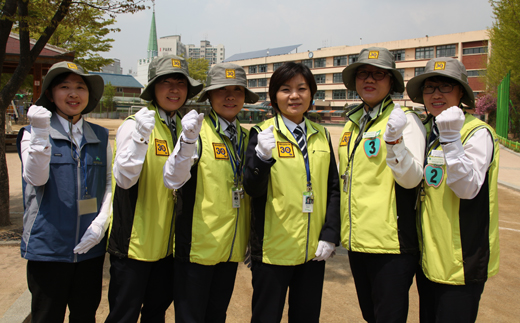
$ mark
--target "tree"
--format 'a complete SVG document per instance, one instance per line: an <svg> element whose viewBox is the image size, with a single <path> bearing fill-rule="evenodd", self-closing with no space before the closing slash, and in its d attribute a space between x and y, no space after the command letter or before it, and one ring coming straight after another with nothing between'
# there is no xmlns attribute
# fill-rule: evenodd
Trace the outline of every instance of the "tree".
<svg viewBox="0 0 520 323"><path fill-rule="evenodd" d="M0 0L0 79L3 72L3 64L5 60L7 43L11 30L15 29L19 31L20 39L20 61L14 72L6 84L0 91L0 212L0 225L10 225L9 210L9 183L5 152L5 116L8 105L26 78L40 53L64 20L72 17L89 8L101 10L113 19L117 14L128 13L133 13L146 8L143 4L146 0L126 0L122 1L108 0L48 0L39 2L40 7L36 8L32 6L36 0L31 2L27 0ZM42 32L38 35L31 34L31 27L36 25L40 24ZM31 49L30 37L37 39ZM85 26L76 25L76 31Z"/></svg>
<svg viewBox="0 0 520 323"><path fill-rule="evenodd" d="M509 131L517 137L520 135L520 116L515 107L520 106L520 61L515 53L520 47L520 0L489 0L493 11L494 21L492 28L489 29L490 40L492 44L492 49L486 74L487 83L491 91L494 91L508 72L511 71L510 94L510 98L511 102L509 112L510 127Z"/></svg>
<svg viewBox="0 0 520 323"><path fill-rule="evenodd" d="M114 99L116 92L116 90L114 86L109 82L109 83L105 85L102 99L102 103L103 107L107 112L107 113L113 111L114 105Z"/></svg>
<svg viewBox="0 0 520 323"><path fill-rule="evenodd" d="M188 58L187 61L188 63L189 73L191 77L205 85L206 83L207 73L209 69L209 64L207 60L203 58L196 59L190 58Z"/></svg>

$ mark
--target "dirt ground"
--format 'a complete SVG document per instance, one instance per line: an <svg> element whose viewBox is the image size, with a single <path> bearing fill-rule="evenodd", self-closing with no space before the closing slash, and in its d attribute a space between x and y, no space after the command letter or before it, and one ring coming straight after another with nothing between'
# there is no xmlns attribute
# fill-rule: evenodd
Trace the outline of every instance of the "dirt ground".
<svg viewBox="0 0 520 323"><path fill-rule="evenodd" d="M520 296L520 276L517 271L520 266L520 246L518 242L520 238L520 193L499 185L499 195L501 264L499 274L489 279L482 296L477 322L520 322L520 308L517 303ZM321 321L326 323L343 322L363 322L358 305L353 281L348 263L348 258L344 249L340 249L335 257L327 262L321 314ZM0 318L26 289L25 270L26 261L20 257L18 245L0 245L0 271L2 275L0 282ZM250 321L252 291L251 284L251 273L242 263L239 267L233 296L228 311L228 323ZM7 160L10 177L10 205L12 226L0 228L0 233L21 228L23 212L20 173L20 163L17 153L7 153ZM104 275L103 296L97 315L97 321L103 322L108 313L107 297L109 278L109 263L107 258ZM418 322L418 299L415 283L410 290L410 306L408 322ZM110 129L112 139L121 120L92 119L88 121L97 123ZM342 127L327 127L331 133L334 147L338 146ZM166 322L174 322L174 311L172 305L167 312ZM287 306L286 306L282 322L287 322ZM519 167L520 157L515 166L505 168Z"/></svg>

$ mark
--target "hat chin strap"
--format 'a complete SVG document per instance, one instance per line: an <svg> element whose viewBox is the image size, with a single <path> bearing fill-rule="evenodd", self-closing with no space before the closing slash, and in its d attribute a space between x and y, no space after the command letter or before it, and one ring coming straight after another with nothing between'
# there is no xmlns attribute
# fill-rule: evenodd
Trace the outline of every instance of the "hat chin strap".
<svg viewBox="0 0 520 323"><path fill-rule="evenodd" d="M67 116L68 121L71 123L72 123L73 118L76 116L81 115L81 112L77 114L71 115L64 113L56 104L56 109L64 115Z"/></svg>

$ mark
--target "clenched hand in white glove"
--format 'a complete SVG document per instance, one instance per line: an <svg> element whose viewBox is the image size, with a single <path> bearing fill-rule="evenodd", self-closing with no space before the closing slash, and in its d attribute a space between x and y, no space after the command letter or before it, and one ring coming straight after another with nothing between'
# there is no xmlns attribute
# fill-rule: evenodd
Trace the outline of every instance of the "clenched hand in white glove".
<svg viewBox="0 0 520 323"><path fill-rule="evenodd" d="M182 131L181 135L185 141L190 142L195 142L198 138L201 128L204 117L203 113L198 114L196 110L192 110L184 116L181 121L182 127Z"/></svg>
<svg viewBox="0 0 520 323"><path fill-rule="evenodd" d="M78 245L74 249L74 253L81 254L87 253L90 249L99 243L103 238L105 234L104 227L98 223L92 222L85 232Z"/></svg>
<svg viewBox="0 0 520 323"><path fill-rule="evenodd" d="M263 160L266 161L272 158L272 149L275 149L276 144L273 132L274 126L272 125L266 129L259 133L257 137L257 144L255 148L258 157Z"/></svg>
<svg viewBox="0 0 520 323"><path fill-rule="evenodd" d="M384 135L383 136L383 140L386 142L393 142L398 140L402 135L404 129L406 125L407 120L406 116L404 112L401 108L399 104L395 104L395 105L389 117Z"/></svg>
<svg viewBox="0 0 520 323"><path fill-rule="evenodd" d="M29 108L27 116L29 120L32 127L33 128L37 128L43 130L47 129L47 131L50 127L50 121L52 114L51 112L42 106L39 106L33 105Z"/></svg>
<svg viewBox="0 0 520 323"><path fill-rule="evenodd" d="M155 125L155 119L154 117L156 112L153 110L149 110L148 108L144 107L135 114L136 127L132 134L133 139L137 142L148 142L149 137L153 130Z"/></svg>
<svg viewBox="0 0 520 323"><path fill-rule="evenodd" d="M327 241L320 240L318 244L317 250L315 254L317 256L312 260L317 261L321 261L326 260L330 257L334 255L333 253L335 252L335 244Z"/></svg>
<svg viewBox="0 0 520 323"><path fill-rule="evenodd" d="M439 132L439 141L442 143L449 143L454 142L461 139L460 132L464 124L465 118L462 109L456 106L453 106L442 112L435 118L435 122L438 128Z"/></svg>

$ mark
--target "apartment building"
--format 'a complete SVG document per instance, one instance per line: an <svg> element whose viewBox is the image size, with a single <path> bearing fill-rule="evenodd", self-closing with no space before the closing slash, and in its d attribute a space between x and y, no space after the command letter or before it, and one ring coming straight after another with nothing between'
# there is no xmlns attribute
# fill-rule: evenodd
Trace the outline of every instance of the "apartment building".
<svg viewBox="0 0 520 323"><path fill-rule="evenodd" d="M318 86L318 91L315 96L315 104L317 112L335 115L339 115L344 106L361 103L356 91L347 91L342 81L342 72L345 67L357 61L358 55L363 48L372 47L383 47L388 49L395 55L396 67L402 74L406 84L413 77L424 72L425 65L431 58L440 57L452 57L461 60L468 71L469 82L476 95L485 91L485 75L488 57L488 52L491 46L487 30L460 33L425 37L352 46L341 46L322 48L312 51L279 54L276 48L264 51L263 57L258 57L259 51L234 55L225 61L243 66L247 74L249 88L260 96L260 101L269 101L268 90L269 80L273 72L284 63L291 61L307 65L314 75ZM406 93L397 93L393 95L395 102L405 106L419 106L410 100ZM294 51L293 47L287 46L287 51Z"/></svg>

